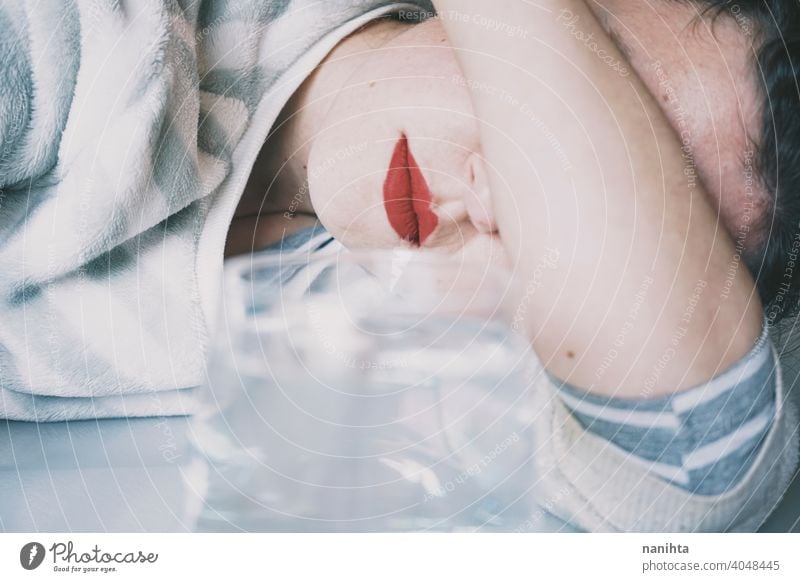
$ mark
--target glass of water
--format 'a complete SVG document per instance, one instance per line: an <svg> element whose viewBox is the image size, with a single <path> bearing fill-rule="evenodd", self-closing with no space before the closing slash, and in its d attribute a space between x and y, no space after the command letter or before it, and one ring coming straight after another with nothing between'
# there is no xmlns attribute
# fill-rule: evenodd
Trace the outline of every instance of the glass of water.
<svg viewBox="0 0 800 582"><path fill-rule="evenodd" d="M226 262L223 300L212 343L202 409L194 418L191 431L195 458L192 486L203 498L195 526L198 531L512 531L534 513L531 421L535 417L528 388L536 361L526 341L512 330L504 308L509 276L496 265L462 263L447 257L407 251L357 253L346 251L300 256L262 253Z"/></svg>

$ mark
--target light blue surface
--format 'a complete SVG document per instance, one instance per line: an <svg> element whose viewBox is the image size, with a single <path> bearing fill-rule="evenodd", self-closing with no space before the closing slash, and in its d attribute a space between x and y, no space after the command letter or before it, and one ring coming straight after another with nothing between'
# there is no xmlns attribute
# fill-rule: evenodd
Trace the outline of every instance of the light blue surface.
<svg viewBox="0 0 800 582"><path fill-rule="evenodd" d="M203 501L203 479L198 477L188 436L191 426L188 418L120 419L41 424L0 421L0 532L79 532L90 531L113 532L186 532L194 530L199 508ZM554 517L538 514L533 531L572 531Z"/></svg>
<svg viewBox="0 0 800 582"><path fill-rule="evenodd" d="M186 450L187 418L122 419L37 424L0 421L0 530L6 532L59 531L175 532L191 530L191 520L187 512L187 489L184 484L183 471L188 461Z"/></svg>
<svg viewBox="0 0 800 582"><path fill-rule="evenodd" d="M149 532L184 532L193 530L197 506L203 496L193 485L190 453L187 436L189 425L187 418L176 417L168 419L161 418L40 424L0 421L0 532L66 531ZM800 477L796 477L785 499L765 525L763 531L800 531ZM544 515L539 524L538 531L569 531L556 519Z"/></svg>

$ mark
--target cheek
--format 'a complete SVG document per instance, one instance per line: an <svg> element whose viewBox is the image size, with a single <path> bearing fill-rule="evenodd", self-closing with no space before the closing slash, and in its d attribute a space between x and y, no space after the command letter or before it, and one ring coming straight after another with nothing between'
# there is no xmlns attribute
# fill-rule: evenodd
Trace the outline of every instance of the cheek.
<svg viewBox="0 0 800 582"><path fill-rule="evenodd" d="M386 172L384 158L388 158L388 140L377 140L362 130L361 136L355 128L350 131L331 130L315 142L310 154L308 169L309 193L314 211L325 228L345 245L352 247L374 247L389 246L391 229L383 208L381 185Z"/></svg>

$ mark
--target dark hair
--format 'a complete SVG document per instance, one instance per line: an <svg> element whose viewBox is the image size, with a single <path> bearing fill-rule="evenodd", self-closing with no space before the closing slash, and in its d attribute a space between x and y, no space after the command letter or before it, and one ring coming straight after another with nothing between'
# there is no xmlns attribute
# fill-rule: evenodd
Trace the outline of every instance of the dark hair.
<svg viewBox="0 0 800 582"><path fill-rule="evenodd" d="M761 221L755 225L758 234L754 243L742 253L744 261L754 278L768 319L773 323L797 314L800 303L800 0L694 0L704 15L727 15L735 19L742 28L751 30L757 42L757 72L762 94L761 132L758 138L755 163L758 176L769 194L769 200Z"/></svg>

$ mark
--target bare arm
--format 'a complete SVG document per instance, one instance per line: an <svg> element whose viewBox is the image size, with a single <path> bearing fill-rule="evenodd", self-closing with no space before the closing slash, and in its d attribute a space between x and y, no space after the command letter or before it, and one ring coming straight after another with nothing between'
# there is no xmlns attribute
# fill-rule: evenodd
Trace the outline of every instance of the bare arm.
<svg viewBox="0 0 800 582"><path fill-rule="evenodd" d="M700 184L688 185L679 141L659 107L634 73L624 76L597 56L600 49L620 61L624 60L582 0L500 0L489 5L478 0L436 0L436 5L470 84L476 113L481 122L482 150L492 168L490 179L501 237L516 265L517 313L545 367L556 376L588 391L621 397L653 397L698 385L727 368L750 349L761 332L762 311L750 276L741 265L731 279L733 244L717 225L717 217ZM598 47L592 51L581 39L592 33ZM581 36L566 24L577 15ZM499 31L490 22L505 22L509 27Z"/></svg>

